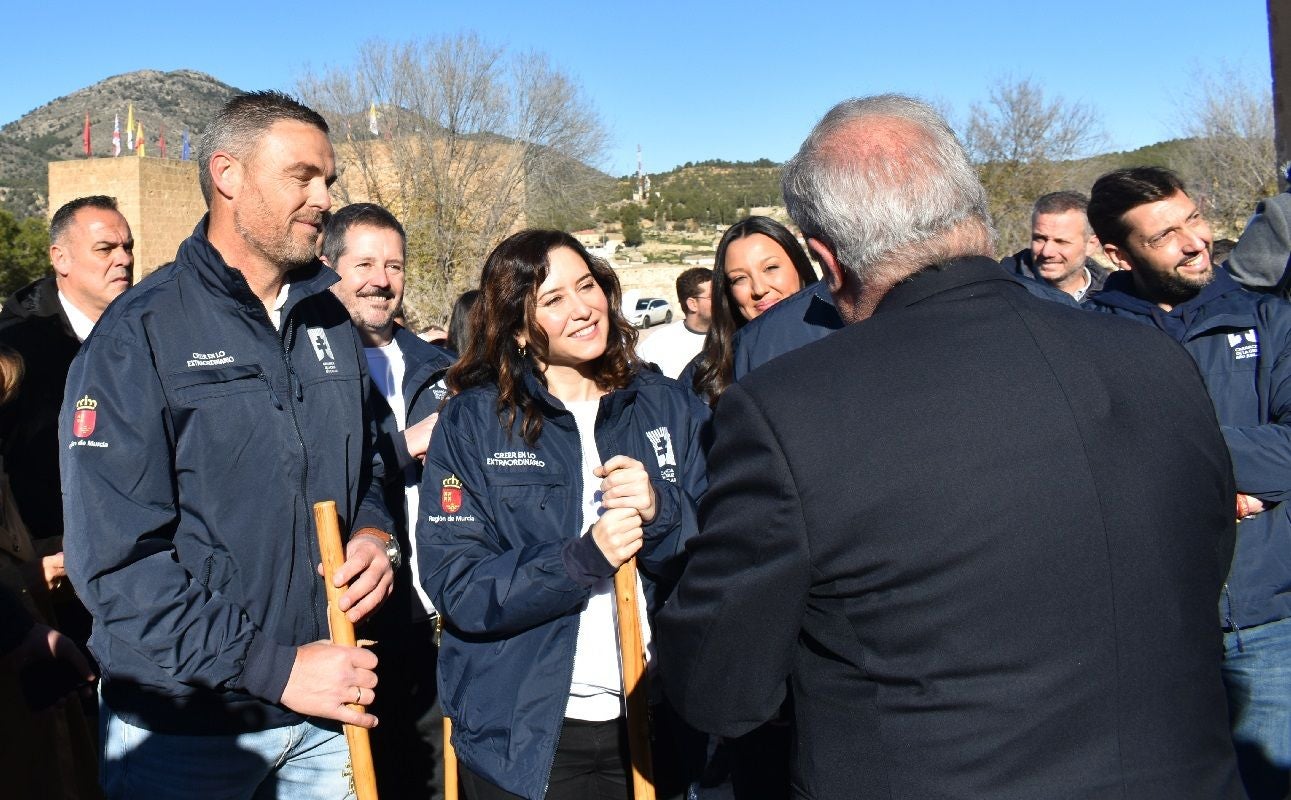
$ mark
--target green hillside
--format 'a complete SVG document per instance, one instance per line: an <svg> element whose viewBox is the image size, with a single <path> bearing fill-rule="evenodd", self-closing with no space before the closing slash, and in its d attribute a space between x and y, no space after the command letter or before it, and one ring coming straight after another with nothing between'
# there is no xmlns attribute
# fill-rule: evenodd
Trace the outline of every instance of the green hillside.
<svg viewBox="0 0 1291 800"><path fill-rule="evenodd" d="M689 162L667 172L650 175L650 189L648 199L641 208L641 217L659 226L665 223L730 224L747 215L751 208L783 205L779 189L780 165L766 158L751 162L733 162L721 160ZM601 221L612 222L620 219L616 206L631 200L636 189L636 176L627 176L618 180L618 204L601 208L598 216Z"/></svg>

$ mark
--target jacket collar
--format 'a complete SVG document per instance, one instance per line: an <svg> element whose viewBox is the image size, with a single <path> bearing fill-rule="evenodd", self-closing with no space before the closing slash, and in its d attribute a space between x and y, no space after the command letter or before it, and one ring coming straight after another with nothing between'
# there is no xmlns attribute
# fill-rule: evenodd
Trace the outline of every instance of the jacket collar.
<svg viewBox="0 0 1291 800"><path fill-rule="evenodd" d="M228 295L240 304L245 312L263 311L260 300L254 295L241 272L227 263L207 238L208 212L197 225L192 235L181 244L175 260L191 266L206 285L216 292ZM287 321L294 306L307 297L320 293L339 280L339 276L316 259L308 264L287 273L285 280L290 284L287 300L282 309L282 319Z"/></svg>
<svg viewBox="0 0 1291 800"><path fill-rule="evenodd" d="M454 360L443 349L425 341L407 329L396 324L394 330L393 341L397 344L405 362L405 370L402 388L405 398L410 397L412 392L417 391L438 379L452 364Z"/></svg>
<svg viewBox="0 0 1291 800"><path fill-rule="evenodd" d="M550 393L537 371L532 369L525 372L523 376L524 389L543 406L544 416L562 426L572 428L575 424L573 417L560 400ZM600 399L600 409L607 417L614 418L634 399L637 393L637 381L635 375L625 388L612 391Z"/></svg>
<svg viewBox="0 0 1291 800"><path fill-rule="evenodd" d="M875 310L876 315L912 306L944 292L977 284L1012 284L1025 291L1020 281L1010 274L993 259L977 256L929 266L894 286L880 302Z"/></svg>
<svg viewBox="0 0 1291 800"><path fill-rule="evenodd" d="M1226 323L1213 313L1215 300L1226 299L1237 299L1250 293L1239 285L1230 275L1224 267L1216 265L1214 269L1215 277L1211 283L1201 289L1196 296L1166 312L1154 303L1137 295L1130 271L1118 271L1108 277L1103 289L1091 298L1091 302L1152 318L1161 329L1174 333L1178 330L1190 329L1199 320L1207 306L1211 306L1209 317L1205 321L1207 327ZM1242 321L1250 317L1249 310L1243 307L1238 315L1242 320L1229 320L1234 324L1246 324ZM1226 313L1220 312L1225 317L1230 317L1239 311L1235 308Z"/></svg>
<svg viewBox="0 0 1291 800"><path fill-rule="evenodd" d="M57 320L63 332L70 338L76 341L77 337L58 298L58 290L55 277L50 275L33 282L16 291L3 304L3 316L18 319L53 318Z"/></svg>

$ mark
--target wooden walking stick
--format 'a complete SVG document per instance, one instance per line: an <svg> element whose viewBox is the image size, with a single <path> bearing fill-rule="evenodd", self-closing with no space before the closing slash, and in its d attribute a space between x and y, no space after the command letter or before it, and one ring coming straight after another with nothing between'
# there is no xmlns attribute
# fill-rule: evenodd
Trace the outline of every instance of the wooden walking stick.
<svg viewBox="0 0 1291 800"><path fill-rule="evenodd" d="M445 800L458 800L458 772L455 751L451 742L452 721L446 715L443 719L444 776L444 794Z"/></svg>
<svg viewBox="0 0 1291 800"><path fill-rule="evenodd" d="M458 800L458 768L456 754L451 740L452 728L452 719L445 715L442 720L443 774L444 800ZM437 615L435 621L434 642L436 646L436 657L442 640L443 622L443 615Z"/></svg>
<svg viewBox="0 0 1291 800"><path fill-rule="evenodd" d="M344 590L334 586L331 578L345 561L335 501L321 501L314 504L313 508L322 562L328 605L328 619L332 643L354 647L357 643L353 625L338 607L338 601ZM343 727L350 753L351 779L358 800L377 800L378 796L368 729L344 723ZM362 712L364 707L358 704L349 704L352 709Z"/></svg>
<svg viewBox="0 0 1291 800"><path fill-rule="evenodd" d="M618 614L619 638L632 775L634 800L654 800L653 771L649 726L648 688L644 679L645 659L637 600L636 559L631 558L620 566L614 577L614 585Z"/></svg>

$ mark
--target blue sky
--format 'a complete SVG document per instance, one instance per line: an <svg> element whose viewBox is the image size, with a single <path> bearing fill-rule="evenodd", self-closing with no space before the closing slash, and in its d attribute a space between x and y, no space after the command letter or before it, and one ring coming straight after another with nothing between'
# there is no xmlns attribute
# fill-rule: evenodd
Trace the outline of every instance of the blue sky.
<svg viewBox="0 0 1291 800"><path fill-rule="evenodd" d="M937 101L957 122L1002 79L1030 77L1051 93L1095 107L1108 134L1108 149L1129 149L1177 136L1188 111L1188 93L1199 78L1225 64L1254 81L1268 82L1269 58L1265 0L1084 0L1066 6L996 0L965 2L834 0L827 2L707 2L635 4L413 0L292 4L230 0L210 3L122 5L74 0L57 4L20 3L5 12L11 33L0 53L0 124L111 75L138 69L197 69L244 89L290 88L307 65L317 69L349 64L362 40L377 38L393 41L474 31L490 43L543 52L581 84L609 129L611 144L600 167L616 175L635 171L637 143L643 150L647 171L663 171L687 160L789 158L820 114L845 97L888 91L916 94Z"/></svg>

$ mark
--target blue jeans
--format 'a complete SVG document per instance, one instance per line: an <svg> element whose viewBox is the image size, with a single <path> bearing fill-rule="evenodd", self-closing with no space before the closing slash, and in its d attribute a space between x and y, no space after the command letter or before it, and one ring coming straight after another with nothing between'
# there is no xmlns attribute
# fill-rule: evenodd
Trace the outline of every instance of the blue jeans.
<svg viewBox="0 0 1291 800"><path fill-rule="evenodd" d="M1228 697L1230 719L1240 774L1250 799L1285 798L1291 785L1291 628L1290 619L1225 633L1224 641L1223 677Z"/></svg>
<svg viewBox="0 0 1291 800"><path fill-rule="evenodd" d="M306 722L297 725L247 733L223 735L181 735L157 733L132 725L114 714L105 703L100 703L101 779L107 798L158 800L197 798L228 800L341 800L355 796L350 788L348 748L343 734Z"/></svg>

